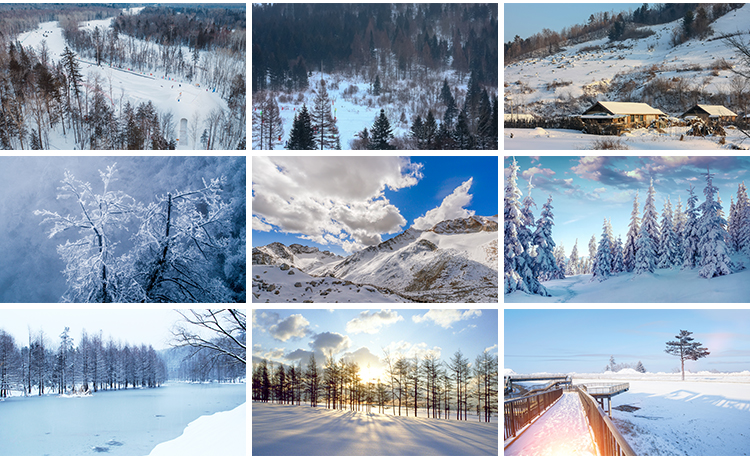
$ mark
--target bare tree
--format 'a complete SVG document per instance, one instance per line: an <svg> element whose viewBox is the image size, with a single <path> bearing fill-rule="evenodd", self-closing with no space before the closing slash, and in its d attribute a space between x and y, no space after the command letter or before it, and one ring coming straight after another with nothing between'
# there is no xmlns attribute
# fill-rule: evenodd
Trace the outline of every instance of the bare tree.
<svg viewBox="0 0 750 459"><path fill-rule="evenodd" d="M246 313L238 309L208 309L204 310L190 310L186 312L175 310L182 316L182 320L176 324L172 332L174 337L172 347L193 347L194 351L190 357L203 350L208 351L212 357L208 360L212 366L219 357L225 356L235 360L242 366L246 366ZM212 337L205 337L207 330Z"/></svg>

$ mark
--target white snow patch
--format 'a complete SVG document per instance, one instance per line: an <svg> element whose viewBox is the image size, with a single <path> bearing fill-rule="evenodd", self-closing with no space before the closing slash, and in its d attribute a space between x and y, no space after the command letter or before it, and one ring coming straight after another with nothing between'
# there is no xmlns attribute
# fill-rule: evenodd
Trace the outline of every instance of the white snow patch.
<svg viewBox="0 0 750 459"><path fill-rule="evenodd" d="M202 416L188 425L181 436L158 445L151 451L150 456L246 456L246 402L234 409L206 416Z"/></svg>

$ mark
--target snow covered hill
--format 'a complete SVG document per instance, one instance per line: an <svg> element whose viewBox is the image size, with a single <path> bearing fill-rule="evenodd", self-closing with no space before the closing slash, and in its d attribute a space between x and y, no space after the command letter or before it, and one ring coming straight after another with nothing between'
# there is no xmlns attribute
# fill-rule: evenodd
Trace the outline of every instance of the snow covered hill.
<svg viewBox="0 0 750 459"><path fill-rule="evenodd" d="M272 243L265 246L253 248L252 255L252 264L275 265L279 265L286 263L291 266L310 272L318 268L325 268L341 261L343 257L334 254L328 251L321 251L317 248L293 244L288 247L280 243Z"/></svg>
<svg viewBox="0 0 750 459"><path fill-rule="evenodd" d="M322 276L326 279L338 279L358 284L369 284L417 301L442 302L498 302L498 217L471 216L467 218L441 222L428 230L422 231L412 227L391 239L365 249L339 261L323 252L298 248L294 251L278 243L253 249L253 264L271 264L286 263L303 270L313 276ZM310 254L309 258L300 260L295 251ZM289 284L286 277L274 278L285 286ZM267 299L274 301L274 296L255 296L260 301ZM301 296L297 295L297 300L302 301ZM253 282L255 290L256 280L255 276ZM276 296L283 301L285 297Z"/></svg>
<svg viewBox="0 0 750 459"><path fill-rule="evenodd" d="M695 104L695 98L691 96L672 101L667 97L677 83L682 84L684 94L698 92L715 95L729 95L734 74L724 62L731 66L736 64L735 51L729 48L720 37L741 32L741 38L748 40L747 26L750 22L750 5L746 4L740 8L730 12L711 23L713 34L702 40L696 38L674 47L671 43L673 31L682 26L682 19L669 23L638 28L653 31L653 35L643 38L612 42L604 38L571 45L556 54L541 58L530 58L507 65L504 70L506 113L510 113L512 103L514 113L531 113L542 116L563 116L579 114L591 105L591 100L647 102L671 115L680 115L684 106Z"/></svg>

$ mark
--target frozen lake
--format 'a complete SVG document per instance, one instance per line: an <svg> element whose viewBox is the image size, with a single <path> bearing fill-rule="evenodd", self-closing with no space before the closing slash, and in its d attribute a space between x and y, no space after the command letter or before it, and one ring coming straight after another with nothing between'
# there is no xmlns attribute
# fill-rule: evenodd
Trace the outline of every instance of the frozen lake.
<svg viewBox="0 0 750 459"><path fill-rule="evenodd" d="M200 416L233 409L246 401L245 384L169 384L159 388L96 392L93 397L73 398L61 398L56 396L12 397L0 402L0 455L11 456L25 455L44 456L108 455L112 456L135 455L147 455L157 444L179 437L187 425Z"/></svg>

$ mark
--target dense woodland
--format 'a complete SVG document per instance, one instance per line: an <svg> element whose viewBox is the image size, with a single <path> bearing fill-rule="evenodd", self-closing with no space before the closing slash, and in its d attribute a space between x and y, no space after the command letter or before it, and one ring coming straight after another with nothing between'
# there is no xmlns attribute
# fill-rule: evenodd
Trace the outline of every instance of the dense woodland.
<svg viewBox="0 0 750 459"><path fill-rule="evenodd" d="M544 30L525 39L516 35L513 40L504 44L504 59L506 64L521 59L532 56L544 56L558 52L562 46L607 37L612 41L619 41L631 38L642 38L646 32L639 30L639 26L661 24L683 19L683 30L678 31L672 38L672 44L677 45L694 36L699 36L707 32L709 22L726 14L731 11L744 5L740 3L713 3L706 4L680 3L644 4L632 11L616 13L602 12L591 14L585 24L577 24L559 31Z"/></svg>
<svg viewBox="0 0 750 459"><path fill-rule="evenodd" d="M139 15L118 17L113 30L79 30L79 21L118 15L122 10L95 8L68 14L50 11L9 11L7 15L20 15L17 20L9 20L8 31L35 28L41 20L59 20L69 47L59 62L50 59L44 46L36 50L9 39L12 35L1 34L5 39L0 48L0 149L50 149L50 131L59 131L64 135L73 135L77 149L175 149L177 121L171 113L159 113L150 101L133 106L128 103L112 104L114 97L111 84L96 78L90 81L82 76L79 58L85 57L99 64L133 68L142 71L157 71L212 87L227 101L229 110L215 110L202 119L190 119L190 136L206 149L244 149L246 132L244 10L197 9L195 13L178 15L169 12L169 8L147 9L149 19L161 15L167 31L180 30L157 42L139 40L122 32L127 30L149 39L157 39L140 22ZM184 18L195 28L191 30L179 29Z"/></svg>
<svg viewBox="0 0 750 459"><path fill-rule="evenodd" d="M330 354L322 368L318 367L313 355L306 366L275 364L264 359L253 367L252 384L252 396L254 401L301 405L302 401L316 407L323 399L328 409L360 411L377 409L379 413L386 413L390 408L391 414L408 416L411 411L416 418L423 408L427 417L468 420L470 416L477 416L479 421L488 422L498 413L498 358L486 351L477 357L472 366L459 349L447 364L433 354L411 358L400 356L395 358L386 352L382 360L386 368L385 377L376 381L362 381L359 364L341 358L338 362Z"/></svg>
<svg viewBox="0 0 750 459"><path fill-rule="evenodd" d="M497 4L275 4L253 6L253 104L254 148L268 149L279 143L290 149L466 149L497 149L497 131L498 40ZM383 109L370 126L364 126L349 145L341 145L335 118L330 112L329 92L342 89L341 97L353 103ZM292 132L282 133L277 100L287 101L297 92L296 102L301 104L307 89L314 89L314 105L298 107L299 119L295 119ZM391 128L397 123L412 130L408 136L395 139ZM367 81L369 86L366 96L353 81ZM340 88L341 78L351 83Z"/></svg>
<svg viewBox="0 0 750 459"><path fill-rule="evenodd" d="M142 387L157 387L167 380L166 366L151 345L131 345L114 340L111 336L105 341L101 331L89 336L84 329L77 345L69 332L69 327L65 327L57 340L52 340L41 330L34 334L29 331L28 344L19 348L13 336L0 329L0 398L9 397L11 391L22 391L24 395L42 395L46 393L71 394L83 394L106 390L115 390Z"/></svg>

